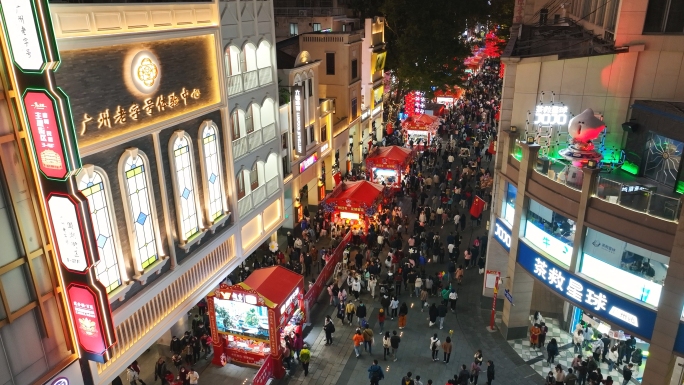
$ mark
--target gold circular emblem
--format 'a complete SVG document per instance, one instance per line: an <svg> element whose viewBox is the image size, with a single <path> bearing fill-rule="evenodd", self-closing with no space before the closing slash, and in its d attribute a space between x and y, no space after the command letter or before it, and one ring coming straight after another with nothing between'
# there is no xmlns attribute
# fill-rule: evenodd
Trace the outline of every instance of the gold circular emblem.
<svg viewBox="0 0 684 385"><path fill-rule="evenodd" d="M156 79L158 75L158 69L156 65L148 58L144 58L141 62L137 69L137 75L139 80L142 81L145 86L149 87L153 86Z"/></svg>

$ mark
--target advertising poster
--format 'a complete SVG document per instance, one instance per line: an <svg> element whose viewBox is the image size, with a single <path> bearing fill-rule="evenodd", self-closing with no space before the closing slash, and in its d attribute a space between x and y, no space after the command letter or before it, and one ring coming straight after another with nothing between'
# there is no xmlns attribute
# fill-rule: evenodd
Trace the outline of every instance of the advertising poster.
<svg viewBox="0 0 684 385"><path fill-rule="evenodd" d="M269 336L268 315L268 308L264 306L258 306L246 303L229 300L224 300L216 298L214 302L217 329L219 333L229 333L242 336L268 340Z"/></svg>

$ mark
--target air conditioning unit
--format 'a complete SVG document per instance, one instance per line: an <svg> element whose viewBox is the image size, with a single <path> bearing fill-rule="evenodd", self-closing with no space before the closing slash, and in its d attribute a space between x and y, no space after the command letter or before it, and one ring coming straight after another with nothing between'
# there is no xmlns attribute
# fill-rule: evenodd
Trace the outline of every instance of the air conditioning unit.
<svg viewBox="0 0 684 385"><path fill-rule="evenodd" d="M298 12L300 17L306 17L307 15L307 10L299 10Z"/></svg>
<svg viewBox="0 0 684 385"><path fill-rule="evenodd" d="M608 42L614 42L615 40L614 32L609 31L605 31L604 34L604 40Z"/></svg>

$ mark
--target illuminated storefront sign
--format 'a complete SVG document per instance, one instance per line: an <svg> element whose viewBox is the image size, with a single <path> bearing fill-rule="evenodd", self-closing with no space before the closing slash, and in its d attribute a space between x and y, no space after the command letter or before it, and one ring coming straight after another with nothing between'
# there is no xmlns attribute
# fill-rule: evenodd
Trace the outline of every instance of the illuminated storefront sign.
<svg viewBox="0 0 684 385"><path fill-rule="evenodd" d="M533 124L538 125L546 126L555 125L563 125L567 124L568 118L568 107L564 106L553 106L537 105L535 109L535 119Z"/></svg>
<svg viewBox="0 0 684 385"><path fill-rule="evenodd" d="M500 218L496 218L494 232L494 236L496 240L508 251L510 251L511 243L511 235L510 231Z"/></svg>
<svg viewBox="0 0 684 385"><path fill-rule="evenodd" d="M549 234L530 221L527 221L525 233L524 237L537 247L567 266L569 266L571 261L572 255L573 247L561 241L555 237Z"/></svg>
<svg viewBox="0 0 684 385"><path fill-rule="evenodd" d="M323 144L320 148L320 153L322 154L326 152L329 148L329 143L327 143Z"/></svg>
<svg viewBox="0 0 684 385"><path fill-rule="evenodd" d="M280 309L280 314L283 315L289 312L289 310L293 303L298 300L299 290L299 288L296 288L295 290L290 296L283 304Z"/></svg>
<svg viewBox="0 0 684 385"><path fill-rule="evenodd" d="M373 110L372 112L372 116L376 116L381 110L381 106L376 106Z"/></svg>
<svg viewBox="0 0 684 385"><path fill-rule="evenodd" d="M51 385L68 385L70 384L68 379L64 377L60 377L55 379L51 382Z"/></svg>
<svg viewBox="0 0 684 385"><path fill-rule="evenodd" d="M67 196L53 195L48 198L48 207L53 231L54 231L60 262L69 270L80 272L84 272L89 266L84 247L83 238L81 234L81 225L78 219L77 208L74 202Z"/></svg>
<svg viewBox="0 0 684 385"><path fill-rule="evenodd" d="M215 34L205 34L196 36L148 41L142 47L137 41L107 46L89 47L59 51L63 61L55 76L56 82L69 96L80 148L140 130L148 130L152 127L181 116L218 105L221 101L215 52ZM193 58L193 66L186 65L188 56ZM100 80L103 71L108 71L106 79ZM94 90L92 84L98 84Z"/></svg>
<svg viewBox="0 0 684 385"><path fill-rule="evenodd" d="M371 113L370 114L371 110L370 109L366 109L362 112L361 116L361 120L364 121L368 119L370 117Z"/></svg>
<svg viewBox="0 0 684 385"><path fill-rule="evenodd" d="M95 295L88 287L72 284L67 289L69 303L74 321L79 342L82 348L91 353L96 354L103 354L107 347L100 319L100 313Z"/></svg>
<svg viewBox="0 0 684 385"><path fill-rule="evenodd" d="M300 172L301 173L303 172L311 166L318 160L318 154L314 154L309 157L305 159L301 162L299 166Z"/></svg>
<svg viewBox="0 0 684 385"><path fill-rule="evenodd" d="M385 65L387 52L385 51L386 52L381 52L373 53L371 59L373 64L374 64L373 68L375 72L383 70Z"/></svg>
<svg viewBox="0 0 684 385"><path fill-rule="evenodd" d="M40 71L43 67L45 63L41 46L39 31L36 26L34 17L33 0L3 0L1 4L2 8L2 15L9 40L12 57L15 63L21 70L28 71Z"/></svg>
<svg viewBox="0 0 684 385"><path fill-rule="evenodd" d="M26 112L26 117L30 127L31 137L36 154L36 158L38 162L40 171L48 178L55 179L64 179L67 175L69 171L63 151L59 125L56 118L55 107L53 100L49 97L45 91L27 91L23 98Z"/></svg>
<svg viewBox="0 0 684 385"><path fill-rule="evenodd" d="M612 324L615 329L623 329L646 339L650 339L655 325L656 311L641 306L627 299L623 298L580 277L571 273L537 252L523 241L519 243L519 249L517 261L525 270L548 287L569 301L592 314L603 318Z"/></svg>
<svg viewBox="0 0 684 385"><path fill-rule="evenodd" d="M302 120L302 113L301 98L303 87L301 86L292 86L292 106L293 120L295 151L297 155L301 155L305 154L305 146L306 148L304 128Z"/></svg>

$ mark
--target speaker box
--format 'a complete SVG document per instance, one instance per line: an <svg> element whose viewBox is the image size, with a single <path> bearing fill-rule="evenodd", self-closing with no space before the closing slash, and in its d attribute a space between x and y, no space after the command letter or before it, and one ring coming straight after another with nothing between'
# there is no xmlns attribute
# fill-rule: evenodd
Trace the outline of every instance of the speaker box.
<svg viewBox="0 0 684 385"><path fill-rule="evenodd" d="M636 132L637 128L637 123L631 122L626 122L622 124L622 126L623 130L627 132Z"/></svg>

